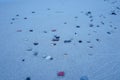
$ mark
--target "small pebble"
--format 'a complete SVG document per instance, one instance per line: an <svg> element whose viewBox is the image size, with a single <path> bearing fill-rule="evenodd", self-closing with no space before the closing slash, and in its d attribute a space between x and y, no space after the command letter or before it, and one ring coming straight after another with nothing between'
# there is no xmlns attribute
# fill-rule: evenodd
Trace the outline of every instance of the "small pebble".
<svg viewBox="0 0 120 80"><path fill-rule="evenodd" d="M49 8L47 8L47 10L52 10Z"/></svg>
<svg viewBox="0 0 120 80"><path fill-rule="evenodd" d="M32 28L30 31L29 29L29 32L33 32Z"/></svg>
<svg viewBox="0 0 120 80"><path fill-rule="evenodd" d="M77 16L73 17L77 19L79 17Z"/></svg>
<svg viewBox="0 0 120 80"><path fill-rule="evenodd" d="M77 35L76 31L74 34Z"/></svg>
<svg viewBox="0 0 120 80"><path fill-rule="evenodd" d="M65 40L64 43L69 43L73 41L70 40Z"/></svg>
<svg viewBox="0 0 120 80"><path fill-rule="evenodd" d="M65 53L64 52L64 56L67 56L69 54Z"/></svg>
<svg viewBox="0 0 120 80"><path fill-rule="evenodd" d="M17 30L17 32L22 32L22 30Z"/></svg>
<svg viewBox="0 0 120 80"><path fill-rule="evenodd" d="M31 80L31 78L29 77L27 77L26 80Z"/></svg>
<svg viewBox="0 0 120 80"><path fill-rule="evenodd" d="M64 22L64 24L67 24L67 22Z"/></svg>
<svg viewBox="0 0 120 80"><path fill-rule="evenodd" d="M89 24L89 27L93 27L94 25L93 24Z"/></svg>
<svg viewBox="0 0 120 80"><path fill-rule="evenodd" d="M19 15L20 14L15 15L18 17Z"/></svg>
<svg viewBox="0 0 120 80"><path fill-rule="evenodd" d="M29 48L25 51L32 51L32 48Z"/></svg>
<svg viewBox="0 0 120 80"><path fill-rule="evenodd" d="M32 80L30 79L32 78L28 77L24 80Z"/></svg>
<svg viewBox="0 0 120 80"><path fill-rule="evenodd" d="M12 18L12 20L15 20L15 18Z"/></svg>
<svg viewBox="0 0 120 80"><path fill-rule="evenodd" d="M106 33L110 35L111 33L112 32L108 32Z"/></svg>
<svg viewBox="0 0 120 80"><path fill-rule="evenodd" d="M50 31L55 32L58 30L54 29Z"/></svg>
<svg viewBox="0 0 120 80"><path fill-rule="evenodd" d="M82 40L77 41L80 43L82 43Z"/></svg>
<svg viewBox="0 0 120 80"><path fill-rule="evenodd" d="M96 39L96 41L100 41L100 39Z"/></svg>
<svg viewBox="0 0 120 80"><path fill-rule="evenodd" d="M91 43L91 41L87 41L87 43Z"/></svg>
<svg viewBox="0 0 120 80"><path fill-rule="evenodd" d="M112 12L111 15L118 15L114 12Z"/></svg>
<svg viewBox="0 0 120 80"><path fill-rule="evenodd" d="M76 26L76 28L80 28L80 26Z"/></svg>
<svg viewBox="0 0 120 80"><path fill-rule="evenodd" d="M53 57L49 56L45 56L45 59L49 60L53 60Z"/></svg>
<svg viewBox="0 0 120 80"><path fill-rule="evenodd" d="M93 46L89 46L89 48L93 48Z"/></svg>
<svg viewBox="0 0 120 80"><path fill-rule="evenodd" d="M39 43L37 42L32 43L36 46L37 45L39 45Z"/></svg>
<svg viewBox="0 0 120 80"><path fill-rule="evenodd" d="M100 27L98 24L96 27Z"/></svg>
<svg viewBox="0 0 120 80"><path fill-rule="evenodd" d="M13 24L13 22L10 22L10 24Z"/></svg>
<svg viewBox="0 0 120 80"><path fill-rule="evenodd" d="M24 19L27 19L27 17L24 17Z"/></svg>
<svg viewBox="0 0 120 80"><path fill-rule="evenodd" d="M38 52L34 52L33 54L34 56L38 56Z"/></svg>
<svg viewBox="0 0 120 80"><path fill-rule="evenodd" d="M57 73L57 76L61 76L61 77L65 76L65 75L64 71L61 71Z"/></svg>
<svg viewBox="0 0 120 80"><path fill-rule="evenodd" d="M50 43L54 46L57 44L55 43Z"/></svg>
<svg viewBox="0 0 120 80"><path fill-rule="evenodd" d="M79 79L82 80L89 80L87 76L83 76Z"/></svg>
<svg viewBox="0 0 120 80"><path fill-rule="evenodd" d="M32 13L35 13L35 11L32 11Z"/></svg>
<svg viewBox="0 0 120 80"><path fill-rule="evenodd" d="M22 59L22 62L26 61L24 60L26 59Z"/></svg>
<svg viewBox="0 0 120 80"><path fill-rule="evenodd" d="M47 31L42 31L45 33L47 33Z"/></svg>

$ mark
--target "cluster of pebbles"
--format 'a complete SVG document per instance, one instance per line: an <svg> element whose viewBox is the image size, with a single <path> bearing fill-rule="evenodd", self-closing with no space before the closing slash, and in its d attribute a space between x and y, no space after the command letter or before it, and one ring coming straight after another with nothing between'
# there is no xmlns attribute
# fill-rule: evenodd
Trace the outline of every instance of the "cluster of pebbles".
<svg viewBox="0 0 120 80"><path fill-rule="evenodd" d="M110 27L110 30L106 31L104 35L107 36L111 37L111 36L115 30L117 30L119 26L114 25L110 20L110 22L106 22L105 19L107 19L107 17L111 16L115 16L115 17L120 14L120 7L118 6L114 6L113 10L110 11L110 13L106 13L110 16L106 16L102 14L101 14L97 16L99 20L100 19L102 18L104 20L99 21L99 23L97 24L93 21L95 21L97 20L93 17L97 17L93 15L96 13L92 11L80 11L80 13L84 15L84 16L88 18L89 23L87 27L91 30L92 28L92 32L87 33L88 35L86 36L90 36L94 34L97 34L100 30L102 28ZM55 28L50 31L49 31L45 29L42 33L48 35L46 34L50 35L52 32L53 36L52 34L53 37L49 40L47 41L52 41L48 44L53 46L55 46L53 47L58 46L59 42L61 42L66 45L69 44L73 44L73 45L70 46L74 46L74 44L74 43L76 40L75 36L79 34L79 32L78 31L82 29L83 26L76 24L77 25L72 27L78 30L77 32L73 30L74 31L72 31L74 35L71 39L71 36L70 38L62 39L62 36L59 34L56 33L60 30L58 29L59 25ZM101 43L101 41L103 41L101 37L92 37L92 40L91 39L89 40L83 40L82 38L78 40L77 41L78 44L76 45L82 45L80 44L84 45L84 43L88 44L87 48L94 49L92 48L97 47L91 44L94 44L94 41L91 41L94 40L99 43ZM33 51L34 47L37 46L38 46L38 49L41 43L45 43L44 41L42 42L37 41L33 41L33 43L28 43L34 45L32 46L27 46L29 47L25 50L28 52L32 52L33 53L32 55L36 57L40 54L38 51ZM11 18L11 20L10 24L12 25L17 24L13 22L17 21L21 16L21 14L16 14L15 17ZM50 61L54 60L54 57L49 54L50 55L42 55L43 60L50 60ZM66 75L64 71L58 71L57 76L62 77L64 77ZM80 80L89 80L88 77L89 76L82 76L81 75ZM105 0L103 1L108 2L114 5L115 3L116 5L117 1L111 2L109 1L111 0ZM37 30L32 29L28 29L29 33L25 34L33 33ZM26 30L20 29L16 30L17 33L21 33L25 31ZM74 15L76 16L73 16L73 20L75 20L79 19L79 14L78 16ZM67 24L72 24L66 21L64 21L63 24L67 26ZM31 11L31 15L32 14L36 15L37 11ZM23 20L29 20L29 17L23 17ZM31 77L26 77L26 80L32 80ZM24 58L20 61L25 62L26 59ZM65 56L66 56L69 54L65 52L64 55ZM49 7L47 10L52 11ZM24 39L27 41L29 41L29 39ZM90 56L93 54L87 54ZM78 35L77 37L79 37ZM46 23L47 25L47 22Z"/></svg>

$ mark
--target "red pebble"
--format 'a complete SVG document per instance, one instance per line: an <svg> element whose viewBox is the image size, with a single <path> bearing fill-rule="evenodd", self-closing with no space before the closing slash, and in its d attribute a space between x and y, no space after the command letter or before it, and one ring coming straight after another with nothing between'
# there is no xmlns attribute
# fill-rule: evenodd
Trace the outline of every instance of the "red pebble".
<svg viewBox="0 0 120 80"><path fill-rule="evenodd" d="M57 76L64 76L66 74L62 71L61 71L57 73Z"/></svg>
<svg viewBox="0 0 120 80"><path fill-rule="evenodd" d="M50 31L55 32L56 32L56 29L54 29Z"/></svg>

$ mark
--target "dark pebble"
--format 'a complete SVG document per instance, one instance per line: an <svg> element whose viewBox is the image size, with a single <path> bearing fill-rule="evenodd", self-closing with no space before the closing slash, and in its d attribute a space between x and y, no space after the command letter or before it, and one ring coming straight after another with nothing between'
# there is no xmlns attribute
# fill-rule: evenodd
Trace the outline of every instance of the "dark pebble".
<svg viewBox="0 0 120 80"><path fill-rule="evenodd" d="M15 18L12 18L12 20L15 20Z"/></svg>
<svg viewBox="0 0 120 80"><path fill-rule="evenodd" d="M91 43L91 41L87 41L87 43Z"/></svg>
<svg viewBox="0 0 120 80"><path fill-rule="evenodd" d="M24 19L27 19L27 17L24 17Z"/></svg>
<svg viewBox="0 0 120 80"><path fill-rule="evenodd" d="M93 46L89 46L89 48L93 48Z"/></svg>
<svg viewBox="0 0 120 80"><path fill-rule="evenodd" d="M47 31L42 31L45 33L47 33Z"/></svg>
<svg viewBox="0 0 120 80"><path fill-rule="evenodd" d="M72 42L72 40L64 40L64 43L68 43Z"/></svg>
<svg viewBox="0 0 120 80"><path fill-rule="evenodd" d="M91 13L89 10L86 14L87 16L92 14Z"/></svg>
<svg viewBox="0 0 120 80"><path fill-rule="evenodd" d="M26 80L31 80L31 78L29 77L27 77Z"/></svg>
<svg viewBox="0 0 120 80"><path fill-rule="evenodd" d="M74 34L76 35L78 33L75 32Z"/></svg>
<svg viewBox="0 0 120 80"><path fill-rule="evenodd" d="M89 24L89 27L93 27L94 25L93 24Z"/></svg>
<svg viewBox="0 0 120 80"><path fill-rule="evenodd" d="M89 80L87 76L83 76L79 79L82 80Z"/></svg>
<svg viewBox="0 0 120 80"><path fill-rule="evenodd" d="M53 60L53 57L51 57L50 60Z"/></svg>
<svg viewBox="0 0 120 80"><path fill-rule="evenodd" d="M64 22L64 24L67 24L67 22Z"/></svg>
<svg viewBox="0 0 120 80"><path fill-rule="evenodd" d="M61 36L56 36L56 34L52 40L53 41L59 41L60 37Z"/></svg>
<svg viewBox="0 0 120 80"><path fill-rule="evenodd" d="M114 12L112 12L111 15L118 15Z"/></svg>
<svg viewBox="0 0 120 80"><path fill-rule="evenodd" d="M79 17L77 16L73 17L77 19Z"/></svg>
<svg viewBox="0 0 120 80"><path fill-rule="evenodd" d="M101 23L103 26L105 24L102 20Z"/></svg>
<svg viewBox="0 0 120 80"><path fill-rule="evenodd" d="M32 13L35 13L35 11L32 11Z"/></svg>
<svg viewBox="0 0 120 80"><path fill-rule="evenodd" d="M93 18L93 16L89 16L89 18Z"/></svg>
<svg viewBox="0 0 120 80"><path fill-rule="evenodd" d="M80 43L82 43L82 40L77 41Z"/></svg>
<svg viewBox="0 0 120 80"><path fill-rule="evenodd" d="M96 41L100 41L100 39L96 39Z"/></svg>
<svg viewBox="0 0 120 80"><path fill-rule="evenodd" d="M98 24L96 27L100 27Z"/></svg>
<svg viewBox="0 0 120 80"><path fill-rule="evenodd" d="M18 17L19 15L20 14L15 15Z"/></svg>
<svg viewBox="0 0 120 80"><path fill-rule="evenodd" d="M117 29L117 27L114 27L114 29Z"/></svg>
<svg viewBox="0 0 120 80"><path fill-rule="evenodd" d="M47 10L52 10L49 8L47 8Z"/></svg>
<svg viewBox="0 0 120 80"><path fill-rule="evenodd" d="M80 26L76 26L76 28L80 28Z"/></svg>
<svg viewBox="0 0 120 80"><path fill-rule="evenodd" d="M35 46L40 44L36 42L32 44L36 45Z"/></svg>
<svg viewBox="0 0 120 80"><path fill-rule="evenodd" d="M34 54L34 56L38 56L38 52L34 52L33 56Z"/></svg>
<svg viewBox="0 0 120 80"><path fill-rule="evenodd" d="M29 32L33 32L32 28L30 31L29 29Z"/></svg>
<svg viewBox="0 0 120 80"><path fill-rule="evenodd" d="M22 62L26 61L24 60L26 59L22 59Z"/></svg>
<svg viewBox="0 0 120 80"><path fill-rule="evenodd" d="M54 43L50 43L54 46L58 45L55 43Z"/></svg>
<svg viewBox="0 0 120 80"><path fill-rule="evenodd" d="M111 33L112 32L108 32L106 33L110 35Z"/></svg>
<svg viewBox="0 0 120 80"><path fill-rule="evenodd" d="M13 22L9 23L12 24L13 24Z"/></svg>

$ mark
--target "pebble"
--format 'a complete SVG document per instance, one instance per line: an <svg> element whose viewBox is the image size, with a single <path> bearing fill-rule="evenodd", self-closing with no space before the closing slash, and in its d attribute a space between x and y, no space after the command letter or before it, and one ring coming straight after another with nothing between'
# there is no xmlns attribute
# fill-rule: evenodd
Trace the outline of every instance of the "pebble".
<svg viewBox="0 0 120 80"><path fill-rule="evenodd" d="M17 32L22 32L22 30L17 30Z"/></svg>
<svg viewBox="0 0 120 80"><path fill-rule="evenodd" d="M72 42L72 40L64 40L64 43L68 43Z"/></svg>
<svg viewBox="0 0 120 80"><path fill-rule="evenodd" d="M80 26L76 26L76 28L80 28Z"/></svg>
<svg viewBox="0 0 120 80"><path fill-rule="evenodd" d="M93 27L94 25L93 24L89 24L89 27Z"/></svg>
<svg viewBox="0 0 120 80"><path fill-rule="evenodd" d="M99 42L100 40L101 39L97 39L95 40Z"/></svg>
<svg viewBox="0 0 120 80"><path fill-rule="evenodd" d="M82 40L77 41L80 43L82 43Z"/></svg>
<svg viewBox="0 0 120 80"><path fill-rule="evenodd" d="M59 41L60 40L60 36L56 36L56 34L52 40L53 41Z"/></svg>
<svg viewBox="0 0 120 80"><path fill-rule="evenodd" d="M58 30L54 29L50 31L55 32Z"/></svg>
<svg viewBox="0 0 120 80"><path fill-rule="evenodd" d="M33 54L34 56L38 56L38 52L34 52Z"/></svg>
<svg viewBox="0 0 120 80"><path fill-rule="evenodd" d="M22 62L26 61L24 60L26 59L22 59Z"/></svg>
<svg viewBox="0 0 120 80"><path fill-rule="evenodd" d="M87 43L91 43L91 41L87 41Z"/></svg>
<svg viewBox="0 0 120 80"><path fill-rule="evenodd" d="M31 80L31 78L29 77L27 77L26 80Z"/></svg>
<svg viewBox="0 0 120 80"><path fill-rule="evenodd" d="M40 44L37 42L32 43L36 46Z"/></svg>
<svg viewBox="0 0 120 80"><path fill-rule="evenodd" d="M17 18L19 15L20 14L16 14Z"/></svg>
<svg viewBox="0 0 120 80"><path fill-rule="evenodd" d="M65 72L63 71L61 71L57 73L57 76L61 76L61 77L65 76Z"/></svg>
<svg viewBox="0 0 120 80"><path fill-rule="evenodd" d="M93 48L93 46L89 46L89 48Z"/></svg>
<svg viewBox="0 0 120 80"><path fill-rule="evenodd" d="M45 58L47 60L53 60L53 57L49 56L45 56L42 58Z"/></svg>
<svg viewBox="0 0 120 80"><path fill-rule="evenodd" d="M30 28L29 32L33 32L32 28L31 30Z"/></svg>
<svg viewBox="0 0 120 80"><path fill-rule="evenodd" d="M64 24L67 24L67 22L64 22Z"/></svg>
<svg viewBox="0 0 120 80"><path fill-rule="evenodd" d="M51 43L51 45L55 46L57 44L55 43Z"/></svg>
<svg viewBox="0 0 120 80"><path fill-rule="evenodd" d="M35 11L32 11L32 13L35 13Z"/></svg>
<svg viewBox="0 0 120 80"><path fill-rule="evenodd" d="M79 79L82 80L89 80L87 76L83 76Z"/></svg>
<svg viewBox="0 0 120 80"><path fill-rule="evenodd" d="M12 20L15 20L15 18L12 18Z"/></svg>
<svg viewBox="0 0 120 80"><path fill-rule="evenodd" d="M24 19L27 19L27 17L24 17Z"/></svg>
<svg viewBox="0 0 120 80"><path fill-rule="evenodd" d="M108 32L106 33L110 35L111 33L112 32Z"/></svg>
<svg viewBox="0 0 120 80"><path fill-rule="evenodd" d="M29 48L25 51L32 51L34 49L31 48Z"/></svg>
<svg viewBox="0 0 120 80"><path fill-rule="evenodd" d="M112 12L111 15L118 15L114 12Z"/></svg>
<svg viewBox="0 0 120 80"><path fill-rule="evenodd" d="M47 31L42 31L45 33L47 33Z"/></svg>

